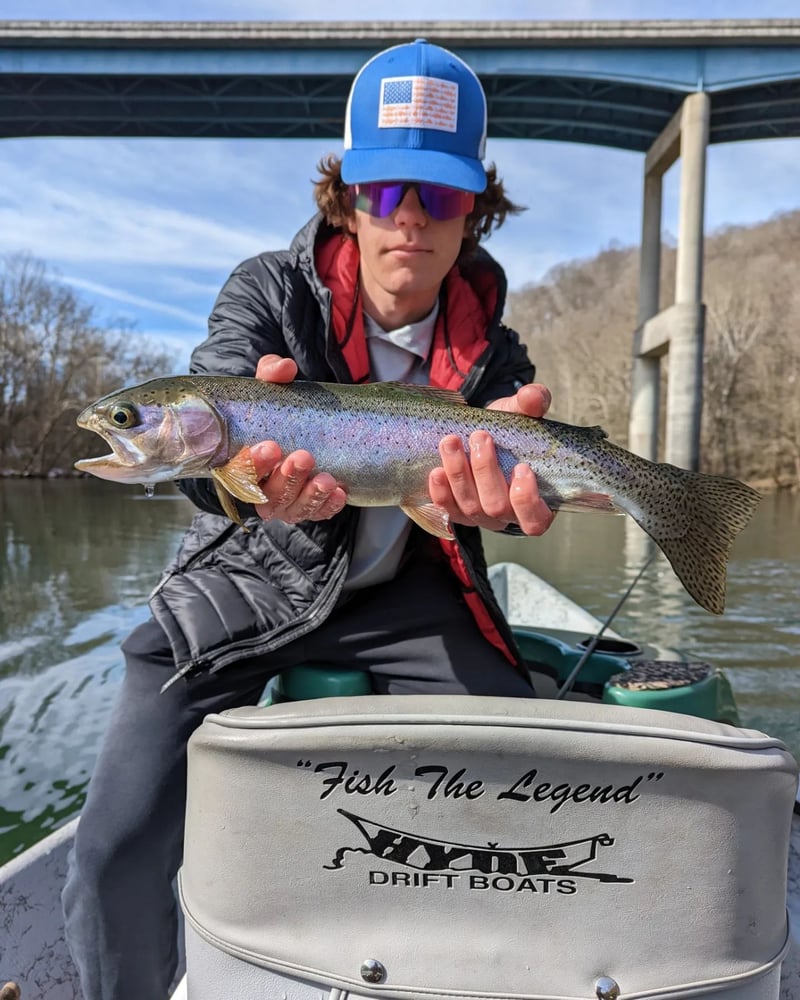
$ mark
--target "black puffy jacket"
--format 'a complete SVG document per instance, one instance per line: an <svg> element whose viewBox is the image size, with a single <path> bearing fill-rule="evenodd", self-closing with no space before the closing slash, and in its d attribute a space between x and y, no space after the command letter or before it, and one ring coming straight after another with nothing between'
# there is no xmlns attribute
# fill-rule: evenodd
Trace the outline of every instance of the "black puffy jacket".
<svg viewBox="0 0 800 1000"><path fill-rule="evenodd" d="M167 568L150 599L151 611L168 636L179 675L205 670L213 671L253 655L261 655L313 630L327 617L337 600L347 574L359 511L349 506L331 520L290 525L277 521L263 522L252 511L245 532L224 517L209 480L184 480L180 486L203 512L196 514L171 565ZM260 356L270 353L295 358L302 380L353 382L353 377L332 322L332 295L319 276L315 259L320 247L342 237L317 215L300 231L287 251L264 253L239 264L221 290L209 319L209 337L192 353L192 373L253 376ZM485 332L486 345L459 388L470 404L481 406L501 396L510 395L533 378L534 370L516 333L501 324L507 284L501 268L480 248L459 273L478 288L492 287L490 316ZM459 527L450 555L467 600L488 637L519 664L518 650L489 587L479 530Z"/></svg>

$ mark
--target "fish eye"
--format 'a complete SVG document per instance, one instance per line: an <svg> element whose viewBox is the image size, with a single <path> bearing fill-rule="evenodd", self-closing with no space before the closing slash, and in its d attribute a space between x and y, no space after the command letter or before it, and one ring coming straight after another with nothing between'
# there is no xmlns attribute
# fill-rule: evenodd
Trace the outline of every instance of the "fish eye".
<svg viewBox="0 0 800 1000"><path fill-rule="evenodd" d="M117 427L123 429L131 427L138 423L138 415L135 409L128 404L120 404L112 409L109 414L110 421Z"/></svg>

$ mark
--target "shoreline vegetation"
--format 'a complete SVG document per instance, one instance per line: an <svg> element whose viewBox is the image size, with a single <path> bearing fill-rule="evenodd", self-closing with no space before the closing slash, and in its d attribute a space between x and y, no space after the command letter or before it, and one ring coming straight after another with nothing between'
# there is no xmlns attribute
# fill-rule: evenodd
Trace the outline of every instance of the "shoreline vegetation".
<svg viewBox="0 0 800 1000"><path fill-rule="evenodd" d="M742 480L763 493L800 489L800 286L796 279L796 250L800 236L800 209L755 225L726 227L706 236L704 262L705 331L703 369L703 410L699 470ZM630 403L631 346L638 316L639 248L611 246L591 259L559 265L541 280L509 295L506 323L520 332L537 367L536 379L548 385L554 397L552 417L573 424L600 424L615 443L626 446ZM662 246L660 310L674 302L676 248L667 242ZM661 357L661 442L665 441L664 415L666 406L669 354Z"/></svg>
<svg viewBox="0 0 800 1000"><path fill-rule="evenodd" d="M704 472L739 479L763 493L800 492L800 287L796 280L795 250L800 240L800 209L752 226L728 227L706 236L704 267L704 392L700 469ZM62 479L87 475L72 469L74 461L102 454L108 446L96 435L76 427L75 418L91 402L116 389L175 372L175 360L157 341L122 321L100 324L92 309L43 262L23 252L0 258L0 478ZM549 386L555 401L549 417L575 425L600 425L617 445L627 446L632 340L637 323L639 249L612 245L591 258L557 265L541 279L508 294L505 322L519 333L536 365L536 379ZM660 309L671 306L675 279L675 247L667 240L662 247ZM669 354L661 357L661 439L663 443Z"/></svg>

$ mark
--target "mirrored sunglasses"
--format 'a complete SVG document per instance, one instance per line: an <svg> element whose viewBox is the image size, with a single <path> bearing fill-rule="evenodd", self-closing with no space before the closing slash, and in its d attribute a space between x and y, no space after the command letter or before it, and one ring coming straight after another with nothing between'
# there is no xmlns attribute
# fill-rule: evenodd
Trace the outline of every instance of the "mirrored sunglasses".
<svg viewBox="0 0 800 1000"><path fill-rule="evenodd" d="M409 189L415 190L423 208L430 217L438 221L446 221L462 216L466 216L473 210L475 198L474 193L448 187L422 182L391 181L357 184L352 187L354 207L374 217L385 218L397 209Z"/></svg>

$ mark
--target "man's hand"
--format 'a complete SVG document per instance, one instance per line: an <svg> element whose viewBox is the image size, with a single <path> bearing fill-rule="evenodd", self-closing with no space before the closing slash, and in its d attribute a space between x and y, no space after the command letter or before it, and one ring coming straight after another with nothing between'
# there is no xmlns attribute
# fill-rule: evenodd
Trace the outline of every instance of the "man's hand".
<svg viewBox="0 0 800 1000"><path fill-rule="evenodd" d="M450 434L442 440L439 449L443 465L431 471L429 478L429 492L434 503L446 510L452 522L499 530L514 521L526 535L541 535L551 526L555 515L539 496L535 475L527 465L519 464L514 469L511 484L507 483L498 463L493 440L486 431L475 431L469 436L470 455L468 459L460 438ZM515 395L494 400L487 408L542 418L550 406L551 394L545 386L535 383L521 387Z"/></svg>
<svg viewBox="0 0 800 1000"><path fill-rule="evenodd" d="M340 512L346 503L346 493L329 473L321 472L311 475L315 467L314 457L308 452L301 449L284 457L277 442L266 440L251 447L251 455L261 488L270 502L254 506L256 511L263 520L279 519L289 523L296 523L304 520L323 521ZM295 380L298 369L293 359L267 354L259 360L255 377L267 382L286 383Z"/></svg>

